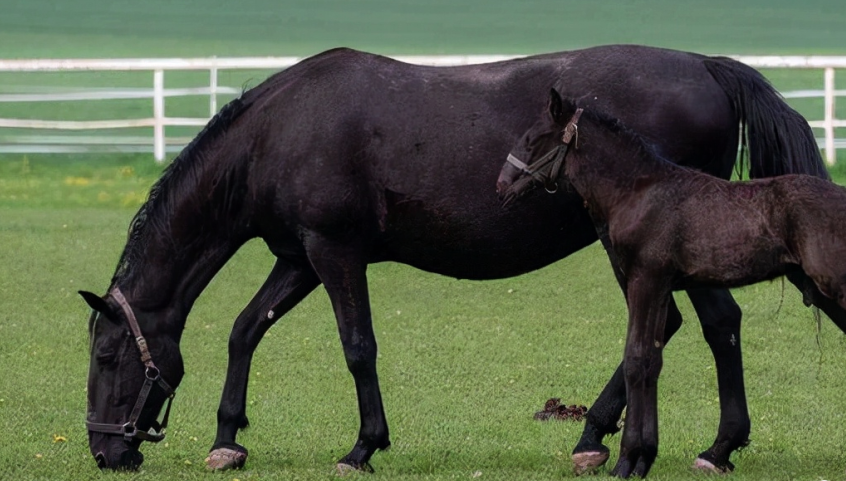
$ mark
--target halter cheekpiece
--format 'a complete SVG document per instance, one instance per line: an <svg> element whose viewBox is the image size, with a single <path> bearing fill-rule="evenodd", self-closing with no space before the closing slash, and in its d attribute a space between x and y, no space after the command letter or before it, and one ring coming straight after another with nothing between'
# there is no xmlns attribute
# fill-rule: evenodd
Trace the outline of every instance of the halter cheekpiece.
<svg viewBox="0 0 846 481"><path fill-rule="evenodd" d="M143 336L134 313L119 288L115 287L109 293L120 306L126 318L141 355L141 360L145 367L145 380L135 404L126 423L120 424L97 423L86 421L87 430L107 434L122 435L125 441L129 442L136 438L144 441L159 442L163 440L175 391L161 376L160 370L156 366L149 351L146 340ZM154 383L158 385L167 395L167 407L161 424L154 420L152 424L153 432L137 430L137 423Z"/></svg>
<svg viewBox="0 0 846 481"><path fill-rule="evenodd" d="M562 144L557 146L530 165L520 161L517 157L510 153L507 158L507 162L519 169L523 174L531 176L534 180L544 185L545 189L551 193L556 192L558 187L557 182L561 167L568 151L571 142L573 142L577 150L578 148L578 121L583 111L583 108L578 108L564 128L562 132Z"/></svg>

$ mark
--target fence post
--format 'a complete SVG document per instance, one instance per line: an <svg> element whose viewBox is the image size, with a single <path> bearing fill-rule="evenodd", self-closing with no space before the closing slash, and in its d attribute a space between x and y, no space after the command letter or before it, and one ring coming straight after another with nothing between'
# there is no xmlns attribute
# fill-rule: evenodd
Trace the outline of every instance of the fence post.
<svg viewBox="0 0 846 481"><path fill-rule="evenodd" d="M218 77L218 70L216 66L210 67L210 77L209 110L209 118L212 118L217 112L217 99Z"/></svg>
<svg viewBox="0 0 846 481"><path fill-rule="evenodd" d="M824 73L824 82L825 86L824 101L824 124L826 161L829 166L834 165L836 161L836 154L834 138L835 91L835 70L831 67L826 67Z"/></svg>
<svg viewBox="0 0 846 481"><path fill-rule="evenodd" d="M153 111L154 121L154 155L157 162L162 162L165 158L165 139L164 124L165 120L164 107L164 71L158 68L154 73Z"/></svg>

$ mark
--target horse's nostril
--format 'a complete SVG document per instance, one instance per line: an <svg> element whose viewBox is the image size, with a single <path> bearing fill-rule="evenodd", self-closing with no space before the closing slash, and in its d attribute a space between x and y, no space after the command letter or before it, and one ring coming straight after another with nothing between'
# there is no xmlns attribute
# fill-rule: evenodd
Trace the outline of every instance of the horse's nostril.
<svg viewBox="0 0 846 481"><path fill-rule="evenodd" d="M105 455L101 452L98 452L94 457L95 460L99 469L104 469L107 467L107 463Z"/></svg>
<svg viewBox="0 0 846 481"><path fill-rule="evenodd" d="M140 467L144 460L143 454L140 451L130 450L122 453L120 462L121 464L121 468L127 470L136 470Z"/></svg>

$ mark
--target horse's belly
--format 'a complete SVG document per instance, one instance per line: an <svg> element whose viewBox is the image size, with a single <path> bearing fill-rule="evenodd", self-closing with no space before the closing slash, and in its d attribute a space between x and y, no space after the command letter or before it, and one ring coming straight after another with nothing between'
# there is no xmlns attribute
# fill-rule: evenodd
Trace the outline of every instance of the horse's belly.
<svg viewBox="0 0 846 481"><path fill-rule="evenodd" d="M596 240L595 230L580 202L569 196L553 199L545 195L533 196L504 209L497 203L457 206L453 209L407 208L400 213L392 213L376 260L387 260L405 263L427 271L458 278L482 280L515 276L544 267L585 247Z"/></svg>

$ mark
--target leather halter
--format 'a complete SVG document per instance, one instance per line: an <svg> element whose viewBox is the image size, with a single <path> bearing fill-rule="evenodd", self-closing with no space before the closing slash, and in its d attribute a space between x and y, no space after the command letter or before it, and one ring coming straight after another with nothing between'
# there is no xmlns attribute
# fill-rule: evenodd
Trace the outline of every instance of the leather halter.
<svg viewBox="0 0 846 481"><path fill-rule="evenodd" d="M554 194L558 189L557 180L571 141L575 140L576 148L578 148L578 121L583 111L582 107L578 108L562 131L562 144L557 146L530 165L523 162L510 152L506 160L524 174L529 176L535 181L543 184L547 191ZM524 183L519 190L523 190L529 186Z"/></svg>
<svg viewBox="0 0 846 481"><path fill-rule="evenodd" d="M95 423L86 421L86 425L89 431L115 435L122 435L125 441L129 442L135 439L157 443L163 440L175 391L161 376L160 372L153 361L145 339L142 334L134 313L120 290L116 287L111 290L110 294L120 306L127 320L141 355L141 360L145 367L145 380L135 404L126 423L122 424ZM152 388L155 383L167 394L167 407L161 424L154 420L152 424L153 432L137 430L137 423Z"/></svg>

